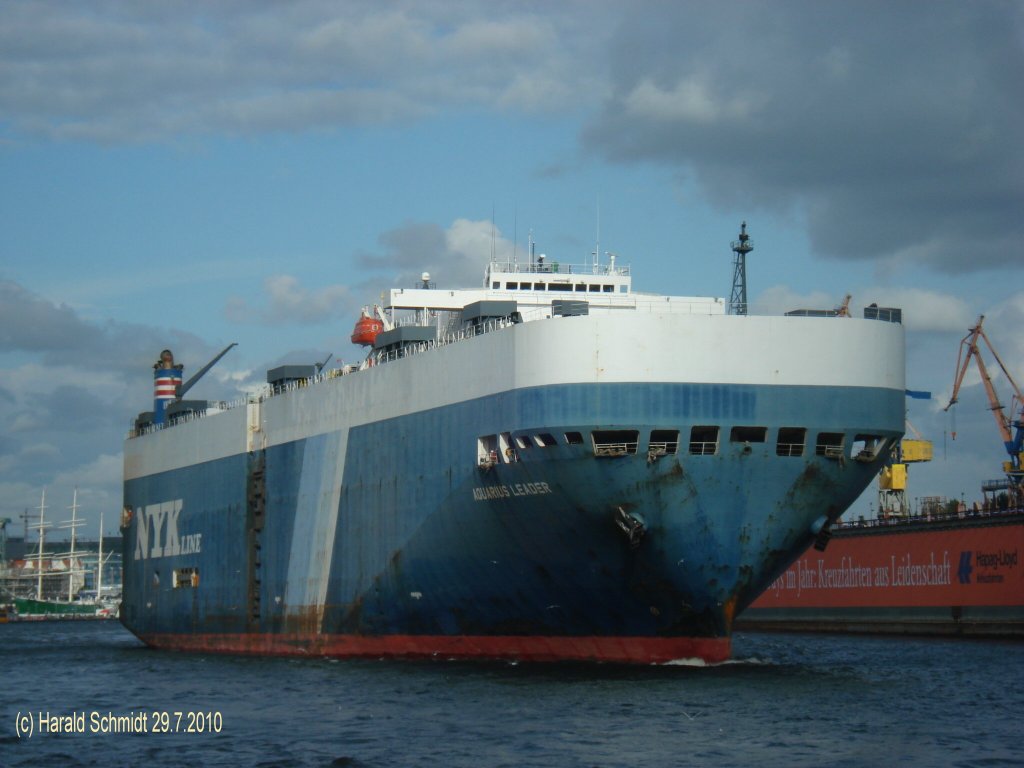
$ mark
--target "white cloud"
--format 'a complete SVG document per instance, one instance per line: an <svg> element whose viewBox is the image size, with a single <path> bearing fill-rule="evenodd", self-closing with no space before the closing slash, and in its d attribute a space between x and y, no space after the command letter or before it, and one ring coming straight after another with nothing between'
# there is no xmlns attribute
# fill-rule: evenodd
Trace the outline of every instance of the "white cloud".
<svg viewBox="0 0 1024 768"><path fill-rule="evenodd" d="M1024 386L1024 335L1020 331L1024 326L1024 292L1019 292L988 309L985 315L984 329L1018 385Z"/></svg>
<svg viewBox="0 0 1024 768"><path fill-rule="evenodd" d="M1024 106L1015 75L1024 64L1018 33L1024 18L1020 3L875 4L868 13L860 5L779 0L771 3L746 3L741 14L729 3L678 2L659 5L657 13L629 15L617 30L611 43L609 98L583 132L584 145L609 161L671 168L695 181L702 195L720 209L798 212L806 221L811 247L820 255L849 260L887 260L910 268L924 265L949 273L1024 267L1005 255L1017 252L1017 213L1024 208L1024 163L1020 137L1024 132Z"/></svg>
<svg viewBox="0 0 1024 768"><path fill-rule="evenodd" d="M89 498L89 494L99 492L91 489L106 488L103 494L104 498L110 497L109 489L118 488L123 480L123 461L122 454L100 454L91 461L87 463L59 473L54 478L54 484L60 486L76 486L82 489L86 494L85 498Z"/></svg>
<svg viewBox="0 0 1024 768"><path fill-rule="evenodd" d="M664 89L646 79L636 85L624 99L624 106L630 114L639 118L666 121L710 123L726 120L744 119L750 115L753 105L749 98L738 96L726 100L712 93L709 86L701 76L683 77L670 89Z"/></svg>
<svg viewBox="0 0 1024 768"><path fill-rule="evenodd" d="M594 102L595 92L584 85L593 81L594 63L619 11L613 5L587 4L588 30L579 30L578 9L570 5L534 11L509 5L498 15L491 3L381 5L373 2L349 2L342 5L299 0L288 4L229 3L208 5L182 14L178 6L98 4L85 9L70 5L53 8L31 3L7 3L0 6L0 87L9 127L16 135L104 142L135 141L226 131L247 135L270 131L302 131L418 118L445 110L477 106L560 112Z"/></svg>
<svg viewBox="0 0 1024 768"><path fill-rule="evenodd" d="M280 274L265 278L263 285L266 298L264 306L258 307L240 297L234 296L227 299L224 312L227 319L233 322L242 323L256 322L266 324L316 324L350 313L353 305L349 287L342 285L330 285L315 289L306 288L292 275Z"/></svg>
<svg viewBox="0 0 1024 768"><path fill-rule="evenodd" d="M973 325L977 318L962 298L949 294L915 288L872 287L862 291L861 296L884 307L893 307L902 309L903 324L908 331L949 332L965 333L969 326Z"/></svg>
<svg viewBox="0 0 1024 768"><path fill-rule="evenodd" d="M383 253L361 253L356 256L361 267L390 274L390 279L372 279L363 286L367 297L376 297L384 286L410 286L418 282L422 272L428 272L439 287L463 288L481 286L485 268L492 254L499 260L511 260L514 249L513 243L503 237L500 230L489 221L463 219L456 219L447 230L433 224L410 222L384 233L378 239Z"/></svg>
<svg viewBox="0 0 1024 768"><path fill-rule="evenodd" d="M789 287L781 285L768 287L750 301L750 314L781 315L796 309L834 309L841 303L844 298L818 291L803 294L793 291Z"/></svg>

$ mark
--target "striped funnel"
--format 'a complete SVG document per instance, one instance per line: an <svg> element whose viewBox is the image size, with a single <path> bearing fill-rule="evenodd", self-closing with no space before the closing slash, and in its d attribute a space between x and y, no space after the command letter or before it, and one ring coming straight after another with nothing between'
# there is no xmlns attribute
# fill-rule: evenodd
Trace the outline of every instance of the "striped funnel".
<svg viewBox="0 0 1024 768"><path fill-rule="evenodd" d="M178 391L182 384L182 376L183 366L174 364L173 354L168 350L164 350L161 354L161 359L154 367L154 424L164 424L166 407L176 398Z"/></svg>

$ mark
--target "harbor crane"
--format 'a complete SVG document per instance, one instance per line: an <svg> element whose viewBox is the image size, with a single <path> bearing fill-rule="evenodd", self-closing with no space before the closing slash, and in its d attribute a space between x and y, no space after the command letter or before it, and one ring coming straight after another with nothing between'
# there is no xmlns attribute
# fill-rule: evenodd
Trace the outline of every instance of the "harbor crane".
<svg viewBox="0 0 1024 768"><path fill-rule="evenodd" d="M7 525L13 521L9 518L0 518L0 568L5 567L7 558L6 554L7 532Z"/></svg>
<svg viewBox="0 0 1024 768"><path fill-rule="evenodd" d="M933 443L925 439L907 418L906 424L913 434L915 438L903 438L894 448L890 459L880 472L878 486L878 504L879 514L883 519L907 517L911 512L906 494L909 464L932 461L933 457Z"/></svg>
<svg viewBox="0 0 1024 768"><path fill-rule="evenodd" d="M1021 464L1024 451L1024 396L983 329L984 315L980 315L977 323L961 341L954 384L950 401L944 410L948 411L957 401L961 385L972 358L976 363L1003 445L1010 459L1002 465L1007 480L991 481L982 486L985 492L1006 491L1010 506L1019 506L1024 500L1024 469ZM1000 402L990 375L981 354L979 339L983 341L1013 389L1009 412Z"/></svg>

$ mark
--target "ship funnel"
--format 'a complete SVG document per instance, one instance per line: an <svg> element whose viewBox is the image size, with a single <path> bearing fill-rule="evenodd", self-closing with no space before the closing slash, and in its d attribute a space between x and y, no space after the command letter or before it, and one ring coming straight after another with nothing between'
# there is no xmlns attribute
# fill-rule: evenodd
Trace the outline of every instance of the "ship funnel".
<svg viewBox="0 0 1024 768"><path fill-rule="evenodd" d="M173 402L182 398L186 392L200 380L236 343L231 343L186 382L182 381L184 365L175 363L173 354L168 348L162 351L159 359L154 365L154 399L153 424L164 424L166 420L166 409Z"/></svg>
<svg viewBox="0 0 1024 768"><path fill-rule="evenodd" d="M154 364L154 394L153 423L162 425L165 421L166 407L176 399L178 390L182 386L183 365L175 364L173 353L168 349L161 351L159 360Z"/></svg>

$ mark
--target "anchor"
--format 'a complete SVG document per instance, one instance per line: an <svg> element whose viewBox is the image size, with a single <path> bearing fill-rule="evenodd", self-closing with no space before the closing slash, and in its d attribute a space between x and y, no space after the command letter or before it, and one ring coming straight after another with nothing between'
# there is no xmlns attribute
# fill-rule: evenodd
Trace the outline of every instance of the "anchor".
<svg viewBox="0 0 1024 768"><path fill-rule="evenodd" d="M645 532L645 525L643 519L638 515L632 514L626 511L623 507L619 506L616 510L614 518L617 526L626 536L631 547L635 549L639 544Z"/></svg>

